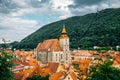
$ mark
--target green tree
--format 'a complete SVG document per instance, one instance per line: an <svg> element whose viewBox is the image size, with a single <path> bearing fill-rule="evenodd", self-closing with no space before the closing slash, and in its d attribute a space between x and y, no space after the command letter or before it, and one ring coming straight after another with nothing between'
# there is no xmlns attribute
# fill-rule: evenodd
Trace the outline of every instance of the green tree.
<svg viewBox="0 0 120 80"><path fill-rule="evenodd" d="M31 78L26 79L29 80L49 80L49 75L45 76L47 77L43 77L35 75Z"/></svg>
<svg viewBox="0 0 120 80"><path fill-rule="evenodd" d="M103 63L105 64L99 64L95 67L91 67L91 71L90 72L87 80L120 80L120 69L113 67L112 66L112 62L111 61L107 61L105 62Z"/></svg>
<svg viewBox="0 0 120 80"><path fill-rule="evenodd" d="M15 59L14 58L11 53L1 52L0 53L0 80L14 80L14 79L11 69L13 66L13 64L11 60Z"/></svg>

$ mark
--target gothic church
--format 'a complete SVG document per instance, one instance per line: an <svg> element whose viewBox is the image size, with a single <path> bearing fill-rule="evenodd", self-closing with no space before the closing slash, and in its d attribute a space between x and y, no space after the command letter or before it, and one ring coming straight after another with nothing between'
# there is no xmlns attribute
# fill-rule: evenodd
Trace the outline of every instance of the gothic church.
<svg viewBox="0 0 120 80"><path fill-rule="evenodd" d="M61 36L60 36L59 40L57 39L51 39L45 40L41 43L38 44L36 49L35 50L37 58L37 59L43 63L52 62L64 63L68 63L70 61L69 48L69 38L66 31L65 26L64 26L62 30Z"/></svg>

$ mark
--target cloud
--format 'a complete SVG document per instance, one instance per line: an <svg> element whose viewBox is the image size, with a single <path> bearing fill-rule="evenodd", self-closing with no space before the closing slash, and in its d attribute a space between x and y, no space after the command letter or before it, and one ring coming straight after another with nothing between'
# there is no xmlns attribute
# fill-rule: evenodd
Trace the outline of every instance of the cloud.
<svg viewBox="0 0 120 80"><path fill-rule="evenodd" d="M24 14L31 13L35 13L35 9L31 8L22 8L24 9L20 9L14 12L10 13L10 15L14 17L16 16L20 17L18 16L23 16Z"/></svg>
<svg viewBox="0 0 120 80"><path fill-rule="evenodd" d="M23 18L13 17L5 16L7 17L0 18L1 22L0 23L0 35L1 33L0 39L5 38L10 39L12 41L16 40L19 41L31 33L35 31L40 27L36 26L34 26L38 24L38 22L34 20L22 19Z"/></svg>
<svg viewBox="0 0 120 80"><path fill-rule="evenodd" d="M110 6L116 8L120 8L120 0L111 0L110 2ZM112 4L111 5L111 3L112 3Z"/></svg>
<svg viewBox="0 0 120 80"><path fill-rule="evenodd" d="M30 9L33 8L31 9L43 7L43 5L47 2L49 1L45 0L0 0L0 13L7 14L9 14L13 12L17 12L22 9L27 10L28 9ZM44 5L44 7L45 7L45 6Z"/></svg>
<svg viewBox="0 0 120 80"><path fill-rule="evenodd" d="M6 14L10 14L8 13L15 11L15 9L20 8L18 7L21 7L16 4L14 4L16 3L10 0L0 0L0 13Z"/></svg>
<svg viewBox="0 0 120 80"><path fill-rule="evenodd" d="M73 0L52 0L50 1L51 5L51 6L53 10L53 11L57 12L56 11L60 13L61 13L59 17L59 19L64 19L69 17L72 16L71 14L68 6L73 4Z"/></svg>
<svg viewBox="0 0 120 80"><path fill-rule="evenodd" d="M116 8L120 7L119 3L120 5L120 1L118 0L73 0L74 2L74 3L68 6L70 11L73 17L74 16L78 16L90 13L96 12L98 8L100 10L111 7L112 8Z"/></svg>
<svg viewBox="0 0 120 80"><path fill-rule="evenodd" d="M5 27L17 30L21 29L20 30L28 28L26 29L28 29L37 24L37 22L33 20L27 20L19 18L14 17L16 18L11 17L13 18L8 17L8 19L6 16L6 18L2 20L0 25L2 26L6 26Z"/></svg>
<svg viewBox="0 0 120 80"><path fill-rule="evenodd" d="M73 4L73 0L51 0L52 8L59 11L59 10L62 11L68 11L68 6L72 4Z"/></svg>
<svg viewBox="0 0 120 80"><path fill-rule="evenodd" d="M74 4L68 6L71 8L74 8L86 6L89 6L98 4L106 0L74 0Z"/></svg>

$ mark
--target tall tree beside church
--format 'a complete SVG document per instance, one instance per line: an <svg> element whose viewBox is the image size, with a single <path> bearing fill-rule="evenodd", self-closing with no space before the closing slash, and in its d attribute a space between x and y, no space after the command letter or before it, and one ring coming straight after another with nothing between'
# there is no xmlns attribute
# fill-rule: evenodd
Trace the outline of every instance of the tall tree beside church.
<svg viewBox="0 0 120 80"><path fill-rule="evenodd" d="M0 52L0 80L14 80L14 79L11 69L13 67L13 63L10 61L13 60L14 57L9 53L4 52Z"/></svg>

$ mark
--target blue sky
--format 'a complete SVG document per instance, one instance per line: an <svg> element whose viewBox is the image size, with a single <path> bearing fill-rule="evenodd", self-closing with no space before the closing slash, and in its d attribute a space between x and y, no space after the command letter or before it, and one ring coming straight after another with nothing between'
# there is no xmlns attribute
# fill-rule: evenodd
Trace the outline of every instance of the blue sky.
<svg viewBox="0 0 120 80"><path fill-rule="evenodd" d="M120 6L120 0L0 0L0 43L2 43L2 38L4 38L8 40L15 41L19 41L35 31L44 25L54 22L59 20L69 18L67 17L78 16L84 15L86 14L96 12L97 8L100 10L105 9L110 7L113 8L119 8ZM62 27L62 24L61 25Z"/></svg>

